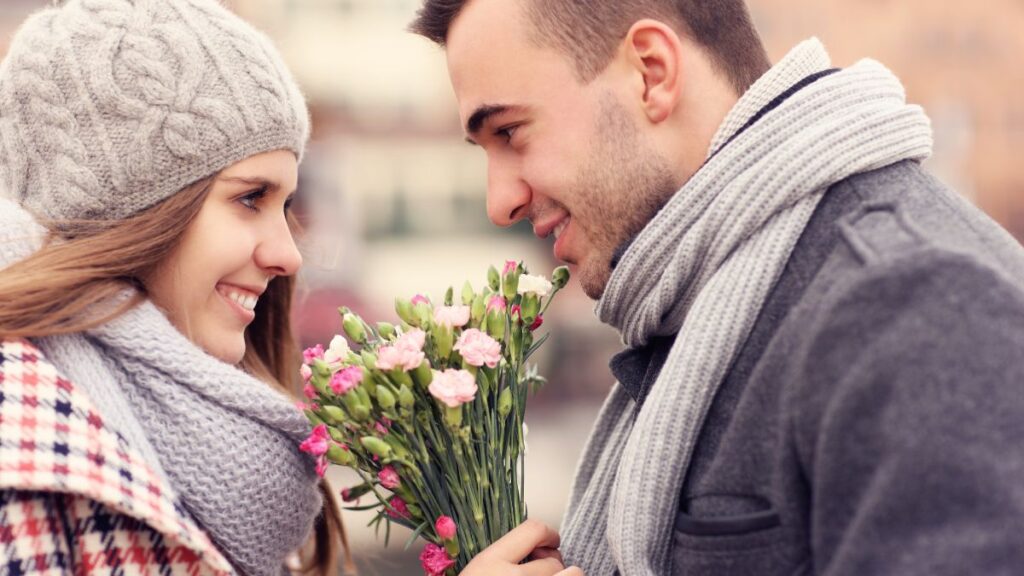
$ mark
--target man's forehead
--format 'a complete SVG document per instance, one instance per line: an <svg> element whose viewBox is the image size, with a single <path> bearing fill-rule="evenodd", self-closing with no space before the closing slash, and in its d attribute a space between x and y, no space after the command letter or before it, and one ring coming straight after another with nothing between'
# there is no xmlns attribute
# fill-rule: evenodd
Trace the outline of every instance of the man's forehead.
<svg viewBox="0 0 1024 576"><path fill-rule="evenodd" d="M553 47L539 45L530 34L530 27L520 9L507 7L519 3L514 0L473 0L453 23L448 39L446 52L449 74L458 104L460 120L466 129L472 117L482 109L498 107L504 110L517 112L534 111L560 99L560 94L577 81L570 59Z"/></svg>

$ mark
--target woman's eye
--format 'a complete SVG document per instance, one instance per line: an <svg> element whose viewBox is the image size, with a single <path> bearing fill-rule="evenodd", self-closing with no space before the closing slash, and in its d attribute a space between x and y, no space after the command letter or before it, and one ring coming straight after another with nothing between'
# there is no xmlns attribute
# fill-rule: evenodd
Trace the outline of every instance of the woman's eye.
<svg viewBox="0 0 1024 576"><path fill-rule="evenodd" d="M258 203L266 194L266 188L262 188L251 192L241 197L238 201L247 208L254 211L259 211Z"/></svg>

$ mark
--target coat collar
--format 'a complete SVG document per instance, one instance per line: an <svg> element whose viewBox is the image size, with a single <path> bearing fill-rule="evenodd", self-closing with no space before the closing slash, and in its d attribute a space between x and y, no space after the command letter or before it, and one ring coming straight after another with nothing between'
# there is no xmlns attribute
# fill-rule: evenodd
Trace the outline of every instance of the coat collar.
<svg viewBox="0 0 1024 576"><path fill-rule="evenodd" d="M172 542L193 551L214 574L233 573L231 566L206 535L186 514L171 489L128 444L124 437L107 425L102 416L85 392L63 377L35 346L25 340L0 340L0 489L69 493L97 501L120 513L144 522Z"/></svg>

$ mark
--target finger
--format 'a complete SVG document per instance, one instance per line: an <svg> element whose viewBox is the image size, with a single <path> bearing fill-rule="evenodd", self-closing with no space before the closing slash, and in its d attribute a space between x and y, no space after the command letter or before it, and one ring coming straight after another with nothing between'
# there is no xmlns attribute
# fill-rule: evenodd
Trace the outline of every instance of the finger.
<svg viewBox="0 0 1024 576"><path fill-rule="evenodd" d="M519 567L523 576L553 576L562 572L564 567L560 560L553 558L545 558L536 560L520 565Z"/></svg>
<svg viewBox="0 0 1024 576"><path fill-rule="evenodd" d="M579 568L574 566L557 573L555 576L585 576L584 572Z"/></svg>
<svg viewBox="0 0 1024 576"><path fill-rule="evenodd" d="M549 548L536 548L529 557L532 560L537 560L547 558L554 558L563 563L563 559L561 553L557 549Z"/></svg>
<svg viewBox="0 0 1024 576"><path fill-rule="evenodd" d="M558 533L546 525L536 520L527 520L497 541L480 554L494 557L515 564L520 562L538 548L557 548L560 542Z"/></svg>

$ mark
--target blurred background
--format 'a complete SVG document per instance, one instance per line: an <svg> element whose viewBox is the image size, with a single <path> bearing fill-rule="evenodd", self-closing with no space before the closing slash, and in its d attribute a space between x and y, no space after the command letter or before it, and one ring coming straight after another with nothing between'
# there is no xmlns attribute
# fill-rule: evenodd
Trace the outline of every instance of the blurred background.
<svg viewBox="0 0 1024 576"><path fill-rule="evenodd" d="M419 0L229 0L227 4L274 39L307 94L314 119L313 141L301 175L301 211L307 215L303 296L295 318L304 344L326 343L341 326L335 309L344 303L370 319L391 318L393 298L425 291L437 300L449 285L459 287L467 278L480 287L487 265L523 258L534 273L549 273L554 266L549 242L538 241L525 224L506 231L490 226L485 214L486 163L483 154L464 143L441 51L427 41L404 31L419 6ZM1024 175L1016 157L1024 143L1024 69L1018 61L1024 50L1024 4L1017 0L974 2L936 2L932 0L747 0L774 62L799 40L816 35L824 41L837 65L848 65L863 57L876 58L894 70L906 84L909 100L924 106L934 123L936 146L929 168L988 213L1019 239L1024 238ZM531 514L557 527L563 512L575 463L601 401L612 383L606 360L619 349L617 336L593 318L591 303L574 284L548 313L546 327L555 332L537 361L551 382L530 404L527 498ZM386 550L365 525L371 518L364 513L345 513L361 575L421 575L416 556L419 546L403 551L407 534L396 533ZM50 3L45 0L0 0L0 54L4 53L15 28L30 12ZM355 482L341 471L330 472L337 488Z"/></svg>

